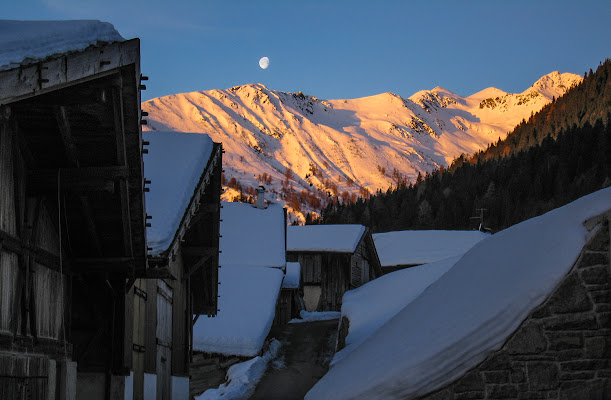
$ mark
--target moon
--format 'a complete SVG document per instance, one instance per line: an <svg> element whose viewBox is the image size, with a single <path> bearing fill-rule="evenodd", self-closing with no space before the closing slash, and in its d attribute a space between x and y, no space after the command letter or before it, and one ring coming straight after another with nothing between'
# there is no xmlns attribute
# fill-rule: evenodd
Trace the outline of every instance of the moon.
<svg viewBox="0 0 611 400"><path fill-rule="evenodd" d="M268 57L262 57L259 61L259 66L263 69L267 69L270 63L270 61Z"/></svg>

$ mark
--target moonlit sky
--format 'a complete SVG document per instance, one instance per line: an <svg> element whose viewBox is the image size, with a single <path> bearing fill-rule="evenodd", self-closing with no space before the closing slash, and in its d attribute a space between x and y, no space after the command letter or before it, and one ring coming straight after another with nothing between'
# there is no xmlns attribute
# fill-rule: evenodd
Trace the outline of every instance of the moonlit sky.
<svg viewBox="0 0 611 400"><path fill-rule="evenodd" d="M293 92L300 91L324 99L358 98L389 91L407 97L420 90L441 86L465 97L491 85L508 92L522 92L541 76L552 71L583 73L611 56L611 2L607 0L553 1L411 1L309 0L305 1L111 0L4 0L0 10L0 19L96 19L112 23L124 38L141 38L142 72L150 77L142 100L176 93L225 88L248 83L262 83L271 89ZM264 56L270 57L270 66L265 70L260 68L257 61Z"/></svg>

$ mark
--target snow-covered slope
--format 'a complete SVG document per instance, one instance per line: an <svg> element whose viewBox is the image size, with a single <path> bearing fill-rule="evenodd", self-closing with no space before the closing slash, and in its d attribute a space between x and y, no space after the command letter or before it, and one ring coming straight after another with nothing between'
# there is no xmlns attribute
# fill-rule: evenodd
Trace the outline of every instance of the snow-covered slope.
<svg viewBox="0 0 611 400"><path fill-rule="evenodd" d="M320 100L312 96L271 90L260 84L251 84L228 89L179 94L153 99L143 104L143 109L149 113L148 129L207 133L217 142L222 142L226 153L224 157L225 176L229 187L224 199L231 199L241 190L249 195L261 182L278 198L282 198L295 212L316 209L330 194L347 199L397 185L401 180L414 181L418 175L447 164L463 153L473 153L502 138L517 124L580 81L581 77L575 74L554 72L543 77L522 94L509 94L492 87L468 97L462 97L440 87L427 91L421 91L406 99L390 92L352 100Z"/></svg>
<svg viewBox="0 0 611 400"><path fill-rule="evenodd" d="M479 363L491 352L497 350L520 325L533 309L540 305L558 285L573 266L588 238L588 231L582 224L588 219L609 210L611 206L611 188L606 188L538 217L522 222L479 242L438 279L374 333L333 366L330 370L306 395L305 400L342 399L412 399L430 392L451 382ZM378 307L373 301L360 301L361 312L366 313L366 308Z"/></svg>

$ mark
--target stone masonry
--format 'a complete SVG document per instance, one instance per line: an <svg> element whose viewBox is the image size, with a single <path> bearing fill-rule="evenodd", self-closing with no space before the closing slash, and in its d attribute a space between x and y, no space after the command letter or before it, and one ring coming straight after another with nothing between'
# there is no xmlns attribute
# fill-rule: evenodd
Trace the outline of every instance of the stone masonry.
<svg viewBox="0 0 611 400"><path fill-rule="evenodd" d="M543 399L596 400L611 399L611 330L610 247L609 212L595 220L589 222L592 235L572 269L546 301L534 310L498 351L491 354L482 362L457 380L443 388L421 398L429 400L492 399Z"/></svg>

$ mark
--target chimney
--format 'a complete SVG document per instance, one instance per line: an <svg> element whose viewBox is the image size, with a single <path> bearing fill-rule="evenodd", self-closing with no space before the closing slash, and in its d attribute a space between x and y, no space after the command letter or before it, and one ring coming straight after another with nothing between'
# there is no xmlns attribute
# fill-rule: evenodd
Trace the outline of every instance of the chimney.
<svg viewBox="0 0 611 400"><path fill-rule="evenodd" d="M259 209L264 209L266 208L265 201L265 189L261 184L260 186L256 188L257 196L256 200L255 207Z"/></svg>

